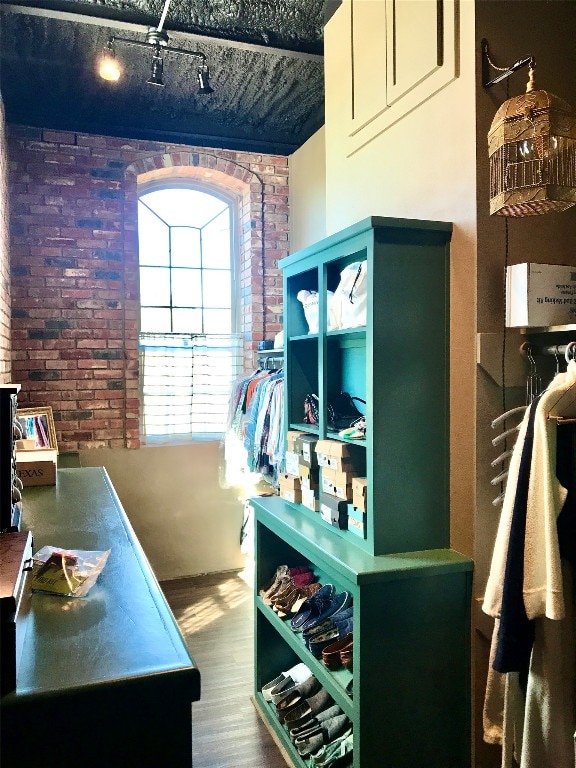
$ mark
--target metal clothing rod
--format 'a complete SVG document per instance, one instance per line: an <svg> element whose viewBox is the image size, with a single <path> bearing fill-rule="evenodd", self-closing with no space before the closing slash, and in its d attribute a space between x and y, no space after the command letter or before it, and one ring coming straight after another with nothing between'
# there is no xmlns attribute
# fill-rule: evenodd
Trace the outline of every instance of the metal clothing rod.
<svg viewBox="0 0 576 768"><path fill-rule="evenodd" d="M576 358L576 341L571 341L566 344L543 346L539 347L527 342L521 345L521 350L527 354L530 353L533 355L563 357L567 360Z"/></svg>

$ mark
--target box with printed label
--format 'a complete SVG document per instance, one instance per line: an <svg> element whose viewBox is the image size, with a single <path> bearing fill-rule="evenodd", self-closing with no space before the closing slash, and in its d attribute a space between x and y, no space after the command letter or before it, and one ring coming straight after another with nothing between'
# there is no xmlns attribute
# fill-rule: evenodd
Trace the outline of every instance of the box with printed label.
<svg viewBox="0 0 576 768"><path fill-rule="evenodd" d="M295 439L295 449L300 455L300 463L304 464L310 467L317 467L318 465L315 449L318 440L316 436L310 435L303 435Z"/></svg>
<svg viewBox="0 0 576 768"><path fill-rule="evenodd" d="M279 476L280 497L288 501L295 503L301 503L302 499L300 482L299 477L285 474Z"/></svg>
<svg viewBox="0 0 576 768"><path fill-rule="evenodd" d="M58 454L57 450L44 449L31 451L16 451L16 473L22 482L24 487L31 486L56 485L57 458Z"/></svg>
<svg viewBox="0 0 576 768"><path fill-rule="evenodd" d="M303 487L301 491L302 500L301 503L306 507L310 509L315 512L318 512L320 508L320 504L318 496L316 491L312 489L308 489Z"/></svg>
<svg viewBox="0 0 576 768"><path fill-rule="evenodd" d="M295 439L306 434L300 431L294 430L289 430L287 433L287 451L294 452L298 452L295 443Z"/></svg>
<svg viewBox="0 0 576 768"><path fill-rule="evenodd" d="M313 468L301 463L299 466L299 477L302 489L309 489L317 491L319 488L319 468L317 467Z"/></svg>
<svg viewBox="0 0 576 768"><path fill-rule="evenodd" d="M356 507L352 504L348 504L348 514L349 518L353 518L360 523L366 523L366 513Z"/></svg>
<svg viewBox="0 0 576 768"><path fill-rule="evenodd" d="M347 512L348 506L347 502L329 494L322 492L320 494L320 513L323 519L335 526L341 529L346 529L348 522L348 516Z"/></svg>
<svg viewBox="0 0 576 768"><path fill-rule="evenodd" d="M340 471L350 471L354 470L356 473L365 471L365 462L366 456L365 449L361 447L347 443L329 439L327 440L319 440L316 446L316 450L319 466L326 467Z"/></svg>
<svg viewBox="0 0 576 768"><path fill-rule="evenodd" d="M576 323L576 267L563 265L528 263L522 263L509 266L506 271L506 326L511 327L546 327Z"/></svg>
<svg viewBox="0 0 576 768"><path fill-rule="evenodd" d="M366 538L366 526L365 522L361 522L357 520L353 517L349 515L348 518L348 529L350 532L363 538Z"/></svg>
<svg viewBox="0 0 576 768"><path fill-rule="evenodd" d="M363 511L366 511L367 489L367 478L363 477L354 477L352 480L352 494L353 492L352 500L354 507Z"/></svg>
<svg viewBox="0 0 576 768"><path fill-rule="evenodd" d="M321 490L326 493L330 494L344 500L348 501L352 501L352 486L353 472L341 472L335 469L328 467L322 467L322 477Z"/></svg>
<svg viewBox="0 0 576 768"><path fill-rule="evenodd" d="M287 451L285 455L285 464L286 474L298 476L299 472L299 454L294 451Z"/></svg>

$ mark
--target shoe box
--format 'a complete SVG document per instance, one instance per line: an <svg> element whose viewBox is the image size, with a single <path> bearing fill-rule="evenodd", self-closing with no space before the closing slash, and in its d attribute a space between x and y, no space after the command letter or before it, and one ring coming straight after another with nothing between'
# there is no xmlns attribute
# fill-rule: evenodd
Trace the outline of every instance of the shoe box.
<svg viewBox="0 0 576 768"><path fill-rule="evenodd" d="M320 494L320 515L324 521L340 529L345 530L348 526L348 502L321 491Z"/></svg>
<svg viewBox="0 0 576 768"><path fill-rule="evenodd" d="M316 445L316 454L319 467L327 467L342 472L350 472L354 471L355 474L363 474L365 466L365 460L366 452L363 447L357 446L344 442L327 439L325 440L319 440Z"/></svg>
<svg viewBox="0 0 576 768"><path fill-rule="evenodd" d="M330 494L340 499L347 501L352 501L353 491L353 487L352 483L355 476L355 471L353 470L343 472L327 467L322 467L322 475L321 490L325 493Z"/></svg>
<svg viewBox="0 0 576 768"><path fill-rule="evenodd" d="M302 497L301 486L299 477L287 474L279 475L279 493L280 497L293 503L302 503Z"/></svg>

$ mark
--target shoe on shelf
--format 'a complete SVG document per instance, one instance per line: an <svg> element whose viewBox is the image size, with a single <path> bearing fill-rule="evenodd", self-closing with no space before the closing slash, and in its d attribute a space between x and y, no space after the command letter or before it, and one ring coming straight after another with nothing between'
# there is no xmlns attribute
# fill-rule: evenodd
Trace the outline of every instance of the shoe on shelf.
<svg viewBox="0 0 576 768"><path fill-rule="evenodd" d="M271 694L272 698L272 702L276 705L277 712L284 711L304 699L313 695L319 691L321 687L320 683L314 675L310 674L308 678L297 684L291 687L286 687L277 692L273 690Z"/></svg>
<svg viewBox="0 0 576 768"><path fill-rule="evenodd" d="M263 696L266 701L272 701L272 692L278 693L284 687L291 687L300 683L307 679L312 674L308 667L303 663L299 663L287 671L283 672L271 681L265 684L261 690Z"/></svg>
<svg viewBox="0 0 576 768"><path fill-rule="evenodd" d="M279 581L284 578L311 571L310 566L297 566L289 567L286 563L278 566L274 575L271 580L261 587L258 594L262 597L267 596L272 590L276 590Z"/></svg>
<svg viewBox="0 0 576 768"><path fill-rule="evenodd" d="M328 744L349 731L351 732L350 721L347 715L343 714L327 720L320 725L318 731L306 736L297 738L294 743L299 753L303 757L309 757L311 754L319 751L321 747Z"/></svg>
<svg viewBox="0 0 576 768"><path fill-rule="evenodd" d="M329 644L322 649L321 654L322 660L326 667L332 670L340 668L342 665L341 651L349 651L352 649L353 641L353 633L349 632L331 644Z"/></svg>
<svg viewBox="0 0 576 768"><path fill-rule="evenodd" d="M322 586L317 582L315 582L310 584L296 587L284 598L279 597L274 601L272 606L274 611L277 613L280 618L286 618L290 613L295 602L304 600L316 593Z"/></svg>
<svg viewBox="0 0 576 768"><path fill-rule="evenodd" d="M353 765L353 734L351 729L347 729L342 735L319 749L310 756L312 768L342 768Z"/></svg>
<svg viewBox="0 0 576 768"><path fill-rule="evenodd" d="M352 603L352 597L349 592L345 591L334 595L329 599L325 600L322 606L320 606L321 610L315 615L311 614L300 626L300 631L304 632L323 622L325 620L350 607Z"/></svg>
<svg viewBox="0 0 576 768"><path fill-rule="evenodd" d="M300 611L292 618L290 623L293 630L297 632L302 630L306 622L316 618L322 614L332 602L336 590L332 584L326 584L311 597L305 600L301 607Z"/></svg>
<svg viewBox="0 0 576 768"><path fill-rule="evenodd" d="M290 706L277 712L280 722L283 722L289 730L293 722L304 716L316 715L321 711L335 703L330 695L323 687L318 692L308 698L302 698Z"/></svg>
<svg viewBox="0 0 576 768"><path fill-rule="evenodd" d="M310 651L315 658L322 658L326 666L328 666L324 660L324 656L326 649L331 648L338 643L340 643L344 637L350 636L350 640L345 645L345 649L348 650L352 648L352 621L349 620L338 626L339 628L312 638L309 645ZM342 663L340 655L340 651L337 651L338 663L330 669L337 669ZM335 661L333 654L329 660Z"/></svg>
<svg viewBox="0 0 576 768"><path fill-rule="evenodd" d="M317 624L303 632L303 636L306 647L310 650L310 642L316 635L332 631L333 630L339 630L341 635L343 634L342 625L353 620L353 606L343 609L325 620Z"/></svg>
<svg viewBox="0 0 576 768"><path fill-rule="evenodd" d="M323 722L328 719L336 716L342 714L342 711L338 705L334 704L323 710L316 715L306 715L291 723L289 734L293 742L297 736L303 736L310 731L317 728Z"/></svg>

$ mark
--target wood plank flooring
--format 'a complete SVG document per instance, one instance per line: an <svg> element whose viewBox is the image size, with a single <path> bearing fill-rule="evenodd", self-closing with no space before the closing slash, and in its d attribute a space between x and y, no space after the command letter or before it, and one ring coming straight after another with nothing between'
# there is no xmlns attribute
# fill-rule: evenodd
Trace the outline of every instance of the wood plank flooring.
<svg viewBox="0 0 576 768"><path fill-rule="evenodd" d="M162 582L161 587L182 631L190 652L201 672L201 700L193 705L193 768L286 768L286 763L279 749L258 716L250 698L253 687L253 600L250 573L227 572Z"/></svg>

